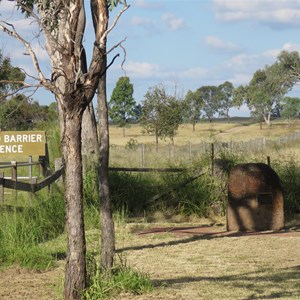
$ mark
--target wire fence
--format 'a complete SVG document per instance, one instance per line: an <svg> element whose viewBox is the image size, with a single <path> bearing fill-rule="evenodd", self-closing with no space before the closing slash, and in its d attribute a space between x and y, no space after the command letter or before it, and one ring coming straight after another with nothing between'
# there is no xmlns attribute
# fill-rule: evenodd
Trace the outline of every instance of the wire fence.
<svg viewBox="0 0 300 300"><path fill-rule="evenodd" d="M259 138L247 141L239 141L219 142L217 141L213 143L203 142L196 144L189 143L185 145L175 145L171 144L167 145L140 144L127 146L110 145L110 165L114 167L121 166L139 167L143 168L148 167L161 167L165 165L176 164L192 164L193 161L206 154L211 155L211 151L214 157L218 157L223 153L251 154L265 150L265 151L294 142L300 141L300 131L286 136L282 136L275 139Z"/></svg>

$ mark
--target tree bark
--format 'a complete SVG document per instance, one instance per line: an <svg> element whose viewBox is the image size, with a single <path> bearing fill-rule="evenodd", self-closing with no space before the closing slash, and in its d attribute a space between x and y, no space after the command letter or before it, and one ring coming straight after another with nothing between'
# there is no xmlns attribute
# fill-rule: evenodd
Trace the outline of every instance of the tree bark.
<svg viewBox="0 0 300 300"><path fill-rule="evenodd" d="M67 242L68 248L65 273L64 294L64 299L81 299L82 297L81 292L85 289L86 267L85 258L86 250L86 246L84 230L82 191L82 173L81 150L81 131L82 117L80 113L76 115L65 114L64 131L62 135L62 145L65 167L65 193L66 215Z"/></svg>
<svg viewBox="0 0 300 300"><path fill-rule="evenodd" d="M86 249L83 214L83 194L82 171L81 136L83 112L92 100L99 83L99 79L106 70L106 40L109 33L114 27L119 17L129 7L124 0L124 6L108 30L109 0L91 0L91 10L95 32L95 38L91 60L88 68L83 44L83 40L86 22L86 17L84 5L85 0L70 1L52 0L50 7L48 1L40 1L37 9L40 15L32 14L37 21L45 35L46 50L50 58L52 70L51 79L46 78L40 68L38 60L30 44L20 37L14 29L10 30L4 26L0 26L5 31L23 43L30 55L38 77L38 82L55 95L58 106L61 134L62 150L65 167L65 195L67 240L68 246L65 272L64 299L81 299L85 287L86 273L85 257ZM103 224L109 224L110 228L102 226L104 244L109 243L113 246L105 246L105 249L114 249L114 240L108 240L112 235L113 226L109 199L108 180L108 152L103 161L102 183L103 202L102 208L106 213L103 218ZM32 13L31 1L17 1L29 15ZM111 256L107 255L105 266L112 266ZM108 145L104 134L104 149Z"/></svg>
<svg viewBox="0 0 300 300"><path fill-rule="evenodd" d="M100 203L101 231L101 267L106 270L110 270L112 268L115 251L115 234L111 203L110 197L108 168L109 166L109 134L108 113L108 109L106 91L106 74L104 74L100 79L98 86L98 112L99 120L98 124L99 128L99 145L100 143L99 152L99 181ZM106 60L104 63L106 69Z"/></svg>
<svg viewBox="0 0 300 300"><path fill-rule="evenodd" d="M83 175L85 172L90 166L95 164L98 160L99 154L99 149L98 140L97 127L94 110L92 101L85 110L83 114L82 127L82 133L81 137L82 143L82 156L86 159L83 159Z"/></svg>

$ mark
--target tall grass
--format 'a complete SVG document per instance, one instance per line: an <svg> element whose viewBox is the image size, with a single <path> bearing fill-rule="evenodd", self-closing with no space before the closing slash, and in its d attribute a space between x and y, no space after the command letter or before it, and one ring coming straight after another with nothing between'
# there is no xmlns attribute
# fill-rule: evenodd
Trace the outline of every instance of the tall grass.
<svg viewBox="0 0 300 300"><path fill-rule="evenodd" d="M183 216L196 215L200 217L208 217L214 215L224 215L227 203L227 178L230 168L234 165L239 163L260 162L266 162L266 154L260 153L251 156L247 156L234 152L219 152L217 158L225 162L225 168L222 172L218 170L212 175L211 165L212 165L210 154L208 152L193 162L193 167L187 165L189 172L175 173L145 173L111 172L110 176L111 192L114 209L118 211L125 209L129 216L144 216L145 212L149 214L159 211L167 214L178 214ZM295 160L292 156L283 156L281 152L272 158L271 167L277 172L283 183L285 194L285 212L287 216L296 213L300 213L300 202L299 198L300 190L300 170L299 161ZM184 186L180 186L180 183L184 182L194 174L199 169L205 170L205 173L197 179ZM154 195L161 195L161 197L157 197L153 200Z"/></svg>
<svg viewBox="0 0 300 300"><path fill-rule="evenodd" d="M119 211L123 209L127 211L129 216L143 216L146 211L148 215L157 211L165 212L166 214L197 215L202 217L206 217L215 214L224 214L225 211L226 191L224 178L211 176L210 161L207 155L195 162L193 168L186 172L170 173L160 173L156 172L150 173L145 173L111 172L110 177L111 192L114 209ZM203 171L203 175L185 185L181 185L195 174L200 172Z"/></svg>
<svg viewBox="0 0 300 300"><path fill-rule="evenodd" d="M300 167L295 160L291 157L289 161L283 162L277 162L273 165L282 181L284 189L285 203L285 212L287 216L292 215L296 213L300 213Z"/></svg>
<svg viewBox="0 0 300 300"><path fill-rule="evenodd" d="M50 251L40 246L41 243L54 238L64 231L65 219L65 214L63 196L60 190L52 185L52 192L49 194L45 191L38 193L31 199L31 203L26 206L16 206L24 200L19 196L18 201L14 207L4 203L1 207L0 232L0 261L1 265L18 264L23 267L42 269L54 264L54 259Z"/></svg>
<svg viewBox="0 0 300 300"><path fill-rule="evenodd" d="M112 298L116 299L116 297L122 293L129 293L135 295L139 295L147 292L151 292L154 288L152 283L148 274L145 274L128 266L122 261L114 266L109 272L101 269L97 264L94 256L90 256L88 259L87 269L88 273L87 287L83 294L85 300L90 300Z"/></svg>

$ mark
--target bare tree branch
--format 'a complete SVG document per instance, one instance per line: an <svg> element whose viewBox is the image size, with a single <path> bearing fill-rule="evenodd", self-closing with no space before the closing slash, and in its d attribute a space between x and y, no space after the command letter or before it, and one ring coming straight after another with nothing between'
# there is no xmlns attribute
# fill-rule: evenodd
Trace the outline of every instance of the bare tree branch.
<svg viewBox="0 0 300 300"><path fill-rule="evenodd" d="M108 54L118 47L124 42L126 41L127 37L126 37L118 43L114 45L111 49L106 52L106 54Z"/></svg>
<svg viewBox="0 0 300 300"><path fill-rule="evenodd" d="M121 62L121 67L125 74L126 76L126 72L124 68L124 64L126 60L126 53L127 55L125 47L124 48L122 44L120 44L121 49L122 49L124 54L122 64Z"/></svg>
<svg viewBox="0 0 300 300"><path fill-rule="evenodd" d="M55 86L51 84L49 80L47 80L40 68L39 63L37 57L30 44L23 38L18 34L13 25L4 21L0 21L0 29L5 33L15 38L24 45L25 48L27 49L32 60L40 81L43 86L53 92L55 92ZM8 28L9 25L11 29ZM6 26L4 25L2 24L6 24Z"/></svg>
<svg viewBox="0 0 300 300"><path fill-rule="evenodd" d="M126 0L124 0L123 3L123 7L116 16L111 25L104 33L100 39L99 44L102 49L105 44L106 44L105 41L109 33L113 30L116 25L118 21L122 15L122 14L131 6L127 4Z"/></svg>

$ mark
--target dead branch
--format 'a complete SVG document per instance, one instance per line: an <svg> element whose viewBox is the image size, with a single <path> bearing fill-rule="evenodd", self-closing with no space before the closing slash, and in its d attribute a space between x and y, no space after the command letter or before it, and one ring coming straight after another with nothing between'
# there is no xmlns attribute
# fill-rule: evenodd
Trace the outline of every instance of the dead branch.
<svg viewBox="0 0 300 300"><path fill-rule="evenodd" d="M118 54L115 55L112 60L106 67L104 71L100 74L100 78L101 77L105 74L108 69L114 62L116 58L120 56L119 52Z"/></svg>

